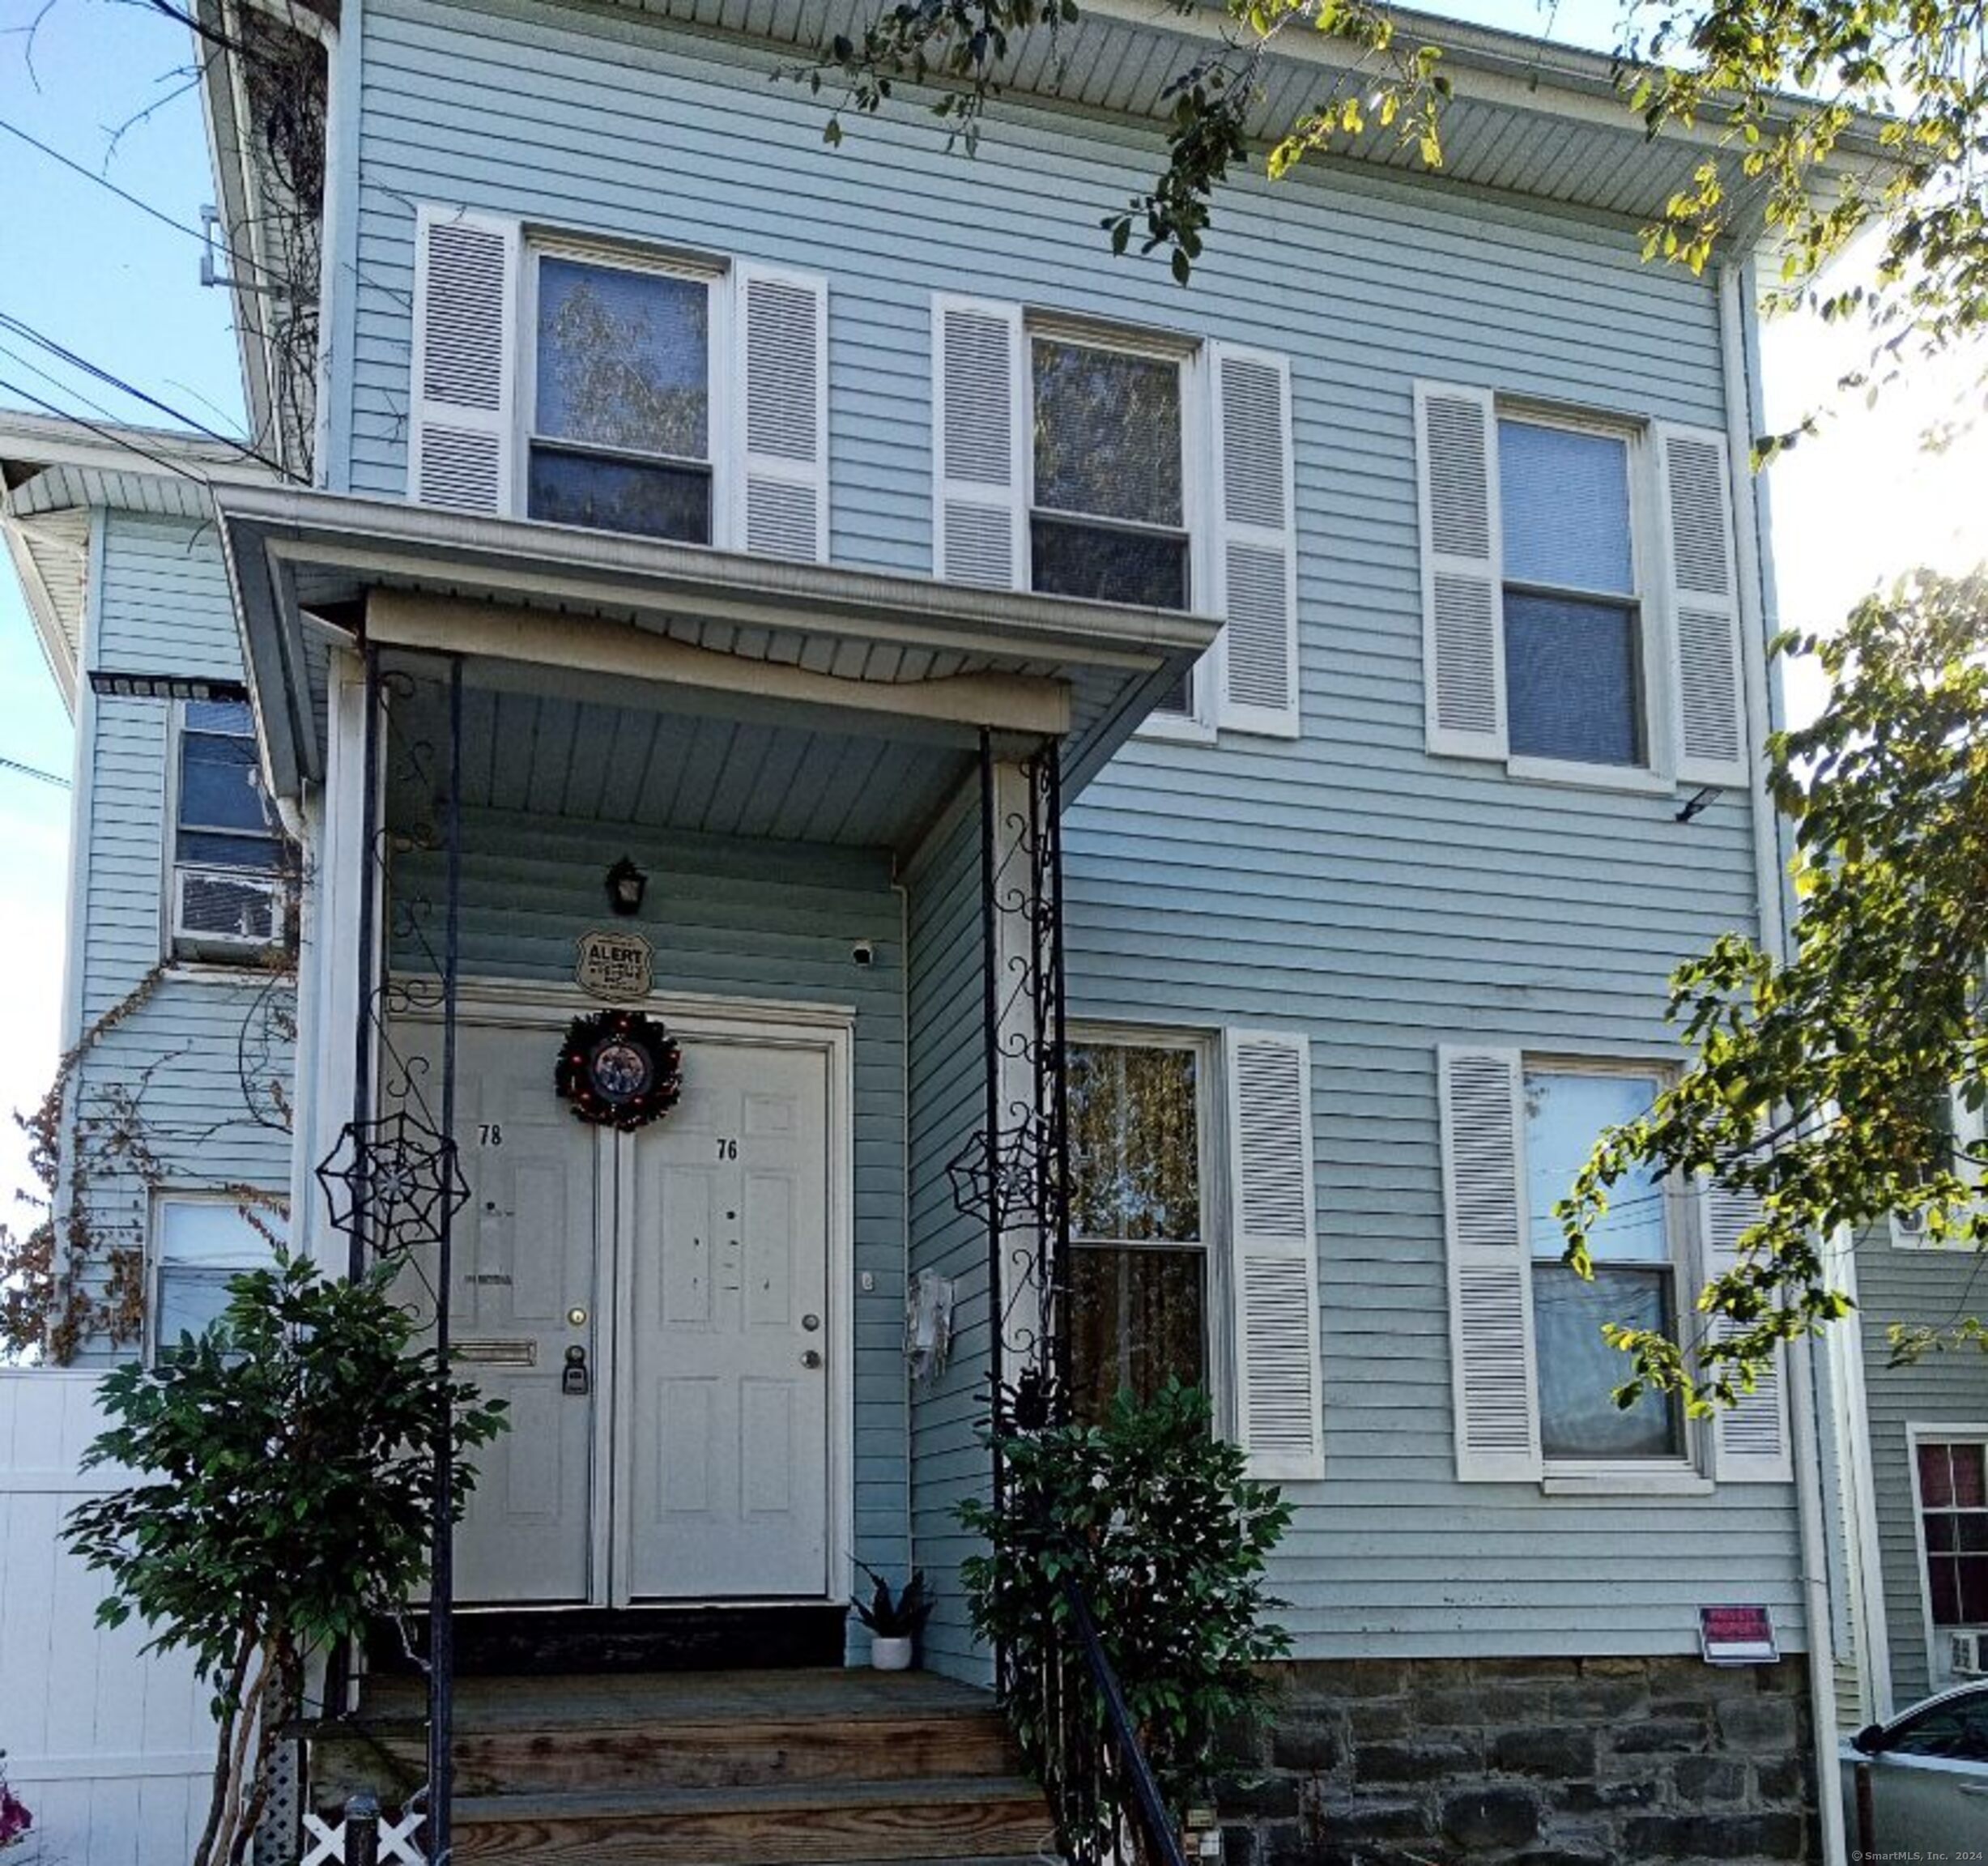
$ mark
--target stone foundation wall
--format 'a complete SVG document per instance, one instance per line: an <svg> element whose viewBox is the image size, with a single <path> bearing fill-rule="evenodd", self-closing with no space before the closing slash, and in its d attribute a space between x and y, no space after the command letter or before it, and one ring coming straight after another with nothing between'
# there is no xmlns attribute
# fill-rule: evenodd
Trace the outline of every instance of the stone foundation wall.
<svg viewBox="0 0 1988 1866"><path fill-rule="evenodd" d="M1266 1730L1219 1798L1227 1866L1640 1866L1642 1862L1790 1862L1820 1858L1804 1661L1792 1656L1773 1666L1722 1669L1680 1658L1310 1663L1290 1664Z"/></svg>

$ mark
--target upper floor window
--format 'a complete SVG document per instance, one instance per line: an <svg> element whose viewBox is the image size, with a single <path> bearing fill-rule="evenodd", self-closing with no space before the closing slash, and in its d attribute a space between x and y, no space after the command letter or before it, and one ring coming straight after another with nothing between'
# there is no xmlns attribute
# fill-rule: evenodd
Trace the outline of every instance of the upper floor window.
<svg viewBox="0 0 1988 1866"><path fill-rule="evenodd" d="M535 251L535 353L528 445L527 513L553 522L708 545L713 538L711 367L712 279L665 271L583 260L551 251Z"/></svg>
<svg viewBox="0 0 1988 1866"><path fill-rule="evenodd" d="M1603 1336L1604 1324L1620 1323L1675 1337L1677 1323L1677 1255L1662 1180L1645 1174L1616 1188L1608 1214L1590 1234L1594 1278L1585 1280L1563 1262L1565 1238L1554 1212L1603 1131L1646 1113L1659 1087L1652 1076L1528 1065L1524 1074L1526 1189L1542 1452L1547 1462L1679 1459L1684 1450L1680 1411L1669 1396L1647 1392L1626 1410L1616 1405L1612 1393L1627 1378L1628 1363Z"/></svg>
<svg viewBox="0 0 1988 1866"><path fill-rule="evenodd" d="M1649 761L1644 700L1643 607L1638 599L1630 436L1508 416L1497 423L1502 544L1505 672L1510 752L1519 756L1581 764L1639 766Z"/></svg>
<svg viewBox="0 0 1988 1866"><path fill-rule="evenodd" d="M933 301L934 570L945 582L1222 616L1227 624L1215 649L1157 704L1173 734L1210 738L1217 728L1295 737L1299 719L1297 584L1290 373L1284 357L1184 334L1100 327L1077 316L942 294Z"/></svg>
<svg viewBox="0 0 1988 1866"><path fill-rule="evenodd" d="M409 483L411 496L424 504L496 518L525 516L561 524L814 562L827 559L829 518L826 281L750 261L641 249L573 235L526 237L517 219L426 204L417 213Z"/></svg>
<svg viewBox="0 0 1988 1866"><path fill-rule="evenodd" d="M283 937L284 843L262 786L253 712L244 702L185 701L179 715L172 893L172 946L189 957L223 958L265 947Z"/></svg>
<svg viewBox="0 0 1988 1866"><path fill-rule="evenodd" d="M1182 360L1037 333L1031 339L1032 464L1030 532L1032 586L1037 590L1161 608L1187 610L1191 605L1191 548L1184 488Z"/></svg>
<svg viewBox="0 0 1988 1866"><path fill-rule="evenodd" d="M1415 384L1426 743L1433 754L1500 760L1517 777L1650 791L1679 783L1735 789L1749 783L1739 586L1729 457L1722 433L1638 419L1545 411L1476 386Z"/></svg>

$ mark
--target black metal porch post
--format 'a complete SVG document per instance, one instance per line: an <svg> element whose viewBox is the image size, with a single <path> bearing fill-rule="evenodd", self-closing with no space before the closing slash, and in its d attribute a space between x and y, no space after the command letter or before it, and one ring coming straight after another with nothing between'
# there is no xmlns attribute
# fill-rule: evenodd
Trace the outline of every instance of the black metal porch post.
<svg viewBox="0 0 1988 1866"><path fill-rule="evenodd" d="M438 1386L434 1425L430 1633L428 1855L432 1866L448 1866L452 1845L453 1634L453 1461L450 1326L454 1199L445 1197L441 1204L437 1238L436 1323ZM442 987L442 1074L440 1118L445 1173L451 1185L457 1180L455 1101L461 880L461 804L463 666L458 654L449 658L448 789L445 803L446 899Z"/></svg>
<svg viewBox="0 0 1988 1866"><path fill-rule="evenodd" d="M1071 1396L1071 1320L1068 1310L1071 1272L1067 1025L1060 746L1051 740L1039 754L1045 762L1045 816L1041 830L1048 844L1048 861L1038 863L1035 884L1051 891L1046 925L1047 1007L1050 1025L1046 1087L1049 1101L1047 1215L1051 1220L1051 1263L1045 1282L1048 1311L1049 1367L1059 1418L1066 1418Z"/></svg>

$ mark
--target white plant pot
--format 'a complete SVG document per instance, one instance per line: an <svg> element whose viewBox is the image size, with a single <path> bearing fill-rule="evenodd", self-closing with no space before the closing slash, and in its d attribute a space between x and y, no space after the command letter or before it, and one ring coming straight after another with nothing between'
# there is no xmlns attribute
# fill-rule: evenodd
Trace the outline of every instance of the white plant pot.
<svg viewBox="0 0 1988 1866"><path fill-rule="evenodd" d="M880 1671L901 1671L909 1668L913 1661L914 1639L910 1636L889 1637L872 1634L871 1648L872 1668Z"/></svg>

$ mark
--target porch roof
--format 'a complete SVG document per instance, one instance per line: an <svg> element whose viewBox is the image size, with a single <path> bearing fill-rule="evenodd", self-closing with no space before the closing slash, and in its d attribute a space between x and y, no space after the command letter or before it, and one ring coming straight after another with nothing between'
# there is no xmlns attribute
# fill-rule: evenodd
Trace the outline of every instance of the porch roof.
<svg viewBox="0 0 1988 1866"><path fill-rule="evenodd" d="M274 487L227 487L214 494L275 791L289 798L321 774L324 655L334 641L465 654L477 684L587 704L632 705L783 731L926 746L952 759L976 743L983 726L1014 745L1059 737L1069 786L1087 782L1213 641L1220 624L1213 617L1028 594L968 589L914 577L778 560L517 520L465 517L390 501Z"/></svg>

